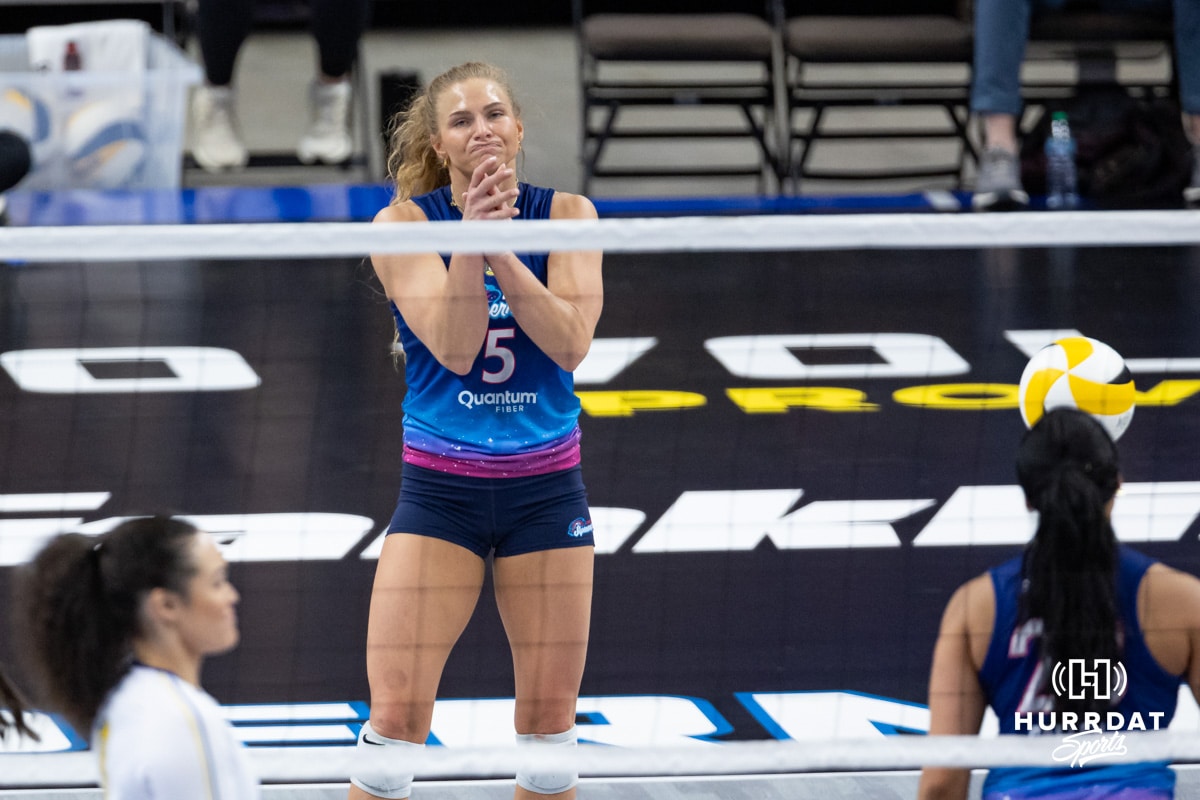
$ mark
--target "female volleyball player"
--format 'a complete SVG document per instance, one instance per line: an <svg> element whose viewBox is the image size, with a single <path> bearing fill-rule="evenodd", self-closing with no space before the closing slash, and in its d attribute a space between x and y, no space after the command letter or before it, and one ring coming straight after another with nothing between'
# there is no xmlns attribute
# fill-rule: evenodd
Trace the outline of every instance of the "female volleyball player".
<svg viewBox="0 0 1200 800"><path fill-rule="evenodd" d="M411 754L427 740L442 667L475 608L491 553L497 603L513 655L518 742L570 746L576 742L575 715L589 632L594 550L589 510L579 467L579 408L571 373L588 352L602 306L601 254L595 251L536 254L458 252L373 256L373 264L390 301L405 358L404 447L400 495L377 566L367 634L367 664L372 715L359 736L350 797L408 798L413 776ZM518 182L515 166L524 133L520 112L504 75L493 66L468 62L435 78L398 122L392 156L397 198L375 218L381 225L433 220L594 219L597 212L587 198ZM516 796L574 796L574 774L517 774Z"/></svg>
<svg viewBox="0 0 1200 800"><path fill-rule="evenodd" d="M1023 438L1017 457L1017 474L1029 508L1039 513L1037 531L1022 555L962 585L947 604L933 658L929 690L930 734L969 735L978 732L986 705L997 713L1002 734L1042 732L1047 742L1047 754L1062 759L1062 768L992 768L983 786L983 799L1022 798L1158 800L1174 796L1174 774L1165 762L1121 764L1096 760L1088 767L1071 758L1072 748L1092 748L1101 738L1130 729L1166 727L1174 714L1181 681L1200 696L1200 579L1168 567L1117 543L1109 518L1120 479L1116 446L1099 422L1072 408L1048 412ZM927 768L922 771L919 796L924 800L967 797L969 770ZM1062 674L1076 658L1092 677L1076 673L1072 690L1055 693L1071 681Z"/></svg>
<svg viewBox="0 0 1200 800"><path fill-rule="evenodd" d="M128 520L101 537L61 534L45 546L21 575L19 622L32 675L41 682L42 707L62 713L97 751L105 796L127 800L251 800L260 796L245 755L215 701L198 686L204 656L229 651L239 638L235 608L239 595L228 580L226 564L213 539L182 520L159 517Z"/></svg>

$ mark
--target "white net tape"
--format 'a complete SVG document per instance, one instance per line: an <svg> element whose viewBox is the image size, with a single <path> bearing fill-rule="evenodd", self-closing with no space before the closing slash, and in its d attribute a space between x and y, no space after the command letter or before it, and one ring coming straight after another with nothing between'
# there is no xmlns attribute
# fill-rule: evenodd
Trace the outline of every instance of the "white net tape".
<svg viewBox="0 0 1200 800"><path fill-rule="evenodd" d="M428 222L389 226L366 223L323 223L0 228L0 259L30 261L98 261L164 259L285 258L362 256L369 253L600 250L608 252L645 252L844 249L1142 245L1200 244L1200 211L1156 212L1109 212L1019 213L1003 215L961 215L911 214L843 216L787 216L608 219L592 221L532 220L516 226L493 222Z"/></svg>
<svg viewBox="0 0 1200 800"><path fill-rule="evenodd" d="M746 775L909 769L931 766L974 768L1002 766L1068 766L1077 754L1081 760L1100 752L1104 764L1162 760L1180 763L1200 760L1200 738L1191 733L1162 732L1110 734L1106 743L1083 749L1057 735L982 738L965 736L892 736L885 739L821 741L742 741L684 747L622 748L583 745L577 748L430 747L410 758L418 779L511 776L519 769L538 771L577 769L583 777L697 776ZM263 747L250 750L257 773L264 782L346 782L350 769L352 747L274 748ZM48 775L56 786L94 785L97 777L94 755L86 752L0 756L3 773L0 786L47 785Z"/></svg>

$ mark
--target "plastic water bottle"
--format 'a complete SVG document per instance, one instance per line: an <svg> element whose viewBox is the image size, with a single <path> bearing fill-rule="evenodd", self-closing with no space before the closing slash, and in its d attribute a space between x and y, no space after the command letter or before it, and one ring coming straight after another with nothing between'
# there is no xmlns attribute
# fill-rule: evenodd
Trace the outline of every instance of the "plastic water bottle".
<svg viewBox="0 0 1200 800"><path fill-rule="evenodd" d="M1077 187L1077 171L1075 159L1076 145L1071 133L1066 112L1055 112L1052 117L1051 132L1045 143L1047 190L1046 207L1056 210L1077 208L1079 202Z"/></svg>
<svg viewBox="0 0 1200 800"><path fill-rule="evenodd" d="M76 41L67 41L63 62L63 71L77 71L82 69L82 60Z"/></svg>
<svg viewBox="0 0 1200 800"><path fill-rule="evenodd" d="M77 72L82 70L83 66L81 54L75 41L67 41L63 59L63 72ZM78 101L83 94L83 89L69 76L65 78L66 84L66 96L73 101Z"/></svg>

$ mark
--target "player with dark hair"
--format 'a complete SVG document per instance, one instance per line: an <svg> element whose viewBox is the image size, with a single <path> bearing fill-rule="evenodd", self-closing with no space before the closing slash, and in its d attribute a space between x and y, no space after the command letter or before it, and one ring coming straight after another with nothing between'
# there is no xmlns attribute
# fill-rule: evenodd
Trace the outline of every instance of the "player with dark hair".
<svg viewBox="0 0 1200 800"><path fill-rule="evenodd" d="M30 146L27 141L15 132L5 129L0 129L0 194L17 185L28 173L32 166L32 158Z"/></svg>
<svg viewBox="0 0 1200 800"><path fill-rule="evenodd" d="M1037 530L1023 554L962 585L947 604L935 649L929 686L930 734L967 736L978 732L987 705L996 711L1002 734L1027 733L1049 727L1066 736L1107 731L1112 711L1133 728L1133 720L1166 728L1174 714L1180 685L1185 681L1200 696L1200 580L1119 544L1109 518L1121 479L1116 446L1099 421L1075 409L1056 409L1046 414L1022 439L1017 459L1017 474L1029 508L1039 513ZM992 768L983 788L984 800L1120 798L1127 800L1164 800L1174 795L1174 773L1165 762L1086 766ZM1053 668L1079 658L1088 666L1121 664L1127 673L1127 691L1110 699L1105 692L1081 692L1082 699L1057 696L1050 683ZM920 800L967 797L969 770L926 767L921 773Z"/></svg>
<svg viewBox="0 0 1200 800"><path fill-rule="evenodd" d="M3 194L18 184L28 174L32 167L32 153L28 142L15 132L7 129L0 129L0 226L5 223L7 216L7 202Z"/></svg>
<svg viewBox="0 0 1200 800"><path fill-rule="evenodd" d="M579 403L571 375L589 349L603 303L600 252L515 253L466 252L371 256L389 300L405 355L404 448L400 496L379 561L373 589L367 639L367 665L372 715L360 734L352 777L351 797L408 798L413 777L412 754L429 736L435 699L444 664L475 609L491 554L496 599L512 652L515 681L515 725L519 743L569 747L576 743L575 716L589 634L594 548L585 488L580 473ZM515 167L525 130L519 110L504 74L489 64L467 63L436 77L401 117L392 143L396 199L375 218L381 225L432 220L596 219L595 209L587 198L518 182ZM574 796L576 775L567 772L517 773L517 797Z"/></svg>
<svg viewBox="0 0 1200 800"><path fill-rule="evenodd" d="M239 595L228 580L226 563L212 537L179 518L155 517L128 520L102 536L63 534L52 539L20 574L18 626L31 674L38 682L40 707L61 713L96 749L105 796L133 800L251 800L259 795L245 755L215 701L198 685L204 657L233 649L239 637L235 608Z"/></svg>

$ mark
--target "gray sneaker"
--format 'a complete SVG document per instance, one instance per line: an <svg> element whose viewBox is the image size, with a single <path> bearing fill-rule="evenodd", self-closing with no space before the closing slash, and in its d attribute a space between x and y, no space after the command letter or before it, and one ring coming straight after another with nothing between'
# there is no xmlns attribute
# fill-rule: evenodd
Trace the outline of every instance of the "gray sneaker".
<svg viewBox="0 0 1200 800"><path fill-rule="evenodd" d="M972 208L977 211L997 211L1025 209L1029 203L1029 198L1021 183L1018 158L1016 154L998 147L990 147L984 150L979 164L975 190L972 200Z"/></svg>
<svg viewBox="0 0 1200 800"><path fill-rule="evenodd" d="M1192 148L1192 159L1193 165L1191 181L1188 187L1184 189L1183 195L1186 206L1190 208L1200 208L1200 145L1194 145Z"/></svg>

